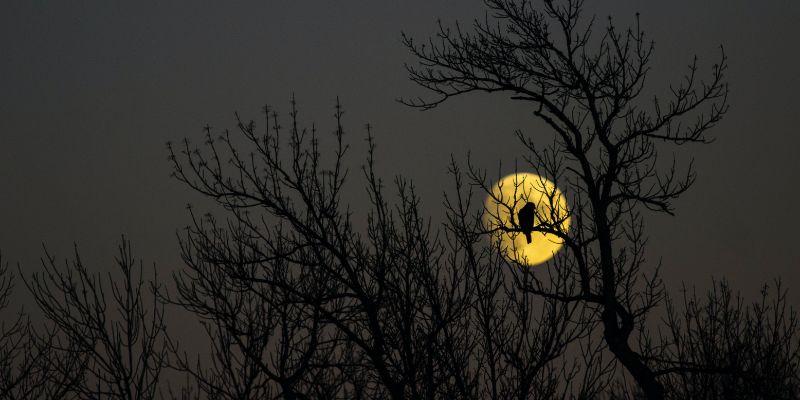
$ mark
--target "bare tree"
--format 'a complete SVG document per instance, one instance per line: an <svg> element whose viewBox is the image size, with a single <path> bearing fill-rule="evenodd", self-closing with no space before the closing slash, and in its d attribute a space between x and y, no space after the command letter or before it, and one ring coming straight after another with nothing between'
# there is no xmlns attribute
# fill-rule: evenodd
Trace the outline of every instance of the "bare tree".
<svg viewBox="0 0 800 400"><path fill-rule="evenodd" d="M58 342L56 331L34 326L27 314L20 310L12 319L5 319L0 327L0 399L46 398L51 399L65 398L81 376L82 366L81 361L77 356L60 354L56 349ZM6 313L14 286L14 275L0 257L0 312Z"/></svg>
<svg viewBox="0 0 800 400"><path fill-rule="evenodd" d="M31 368L30 363L18 361L19 356L24 356L26 347L25 341L28 322L24 314L20 313L7 321L5 315L3 321L0 325L0 398L7 398L26 378ZM14 285L14 276L8 269L8 265L4 264L0 254L0 312L8 313L7 309Z"/></svg>
<svg viewBox="0 0 800 400"><path fill-rule="evenodd" d="M281 288L292 287L312 294L324 288L302 286L321 281L310 274L290 276L286 260L276 260L266 277L248 262L250 256L241 245L232 245L235 240L232 236L246 232L240 229L222 230L214 219L208 216L205 221L195 218L193 227L182 243L182 254L188 270L174 275L178 296L168 301L181 306L200 318L211 344L211 359L204 363L198 358L193 360L175 345L172 350L176 355L174 368L189 374L201 391L211 398L230 399L270 398L281 397L290 399L325 396L310 389L308 379L314 379L314 366L325 362L322 357L330 346L327 342L334 340L322 332L323 324L313 302L309 304L302 299L295 299ZM220 254L219 250L237 252ZM223 243L231 245L224 248L220 247Z"/></svg>
<svg viewBox="0 0 800 400"><path fill-rule="evenodd" d="M14 276L0 256L0 311L4 314L3 321L0 325L0 399L9 399L21 394L27 394L29 388L37 383L36 357L31 350L30 329L30 322L24 313L20 312L8 319L5 314L9 313L8 307L14 286Z"/></svg>
<svg viewBox="0 0 800 400"><path fill-rule="evenodd" d="M50 368L58 372L52 378L69 398L90 399L155 399L161 373L166 361L164 306L153 297L149 302L146 295L151 288L145 286L142 265L135 260L129 242L123 238L115 261L119 274L100 275L91 273L84 265L76 248L75 258L62 269L46 250L42 263L44 270L23 281L34 297L40 310L53 327L53 334L44 341L38 341L52 354Z"/></svg>
<svg viewBox="0 0 800 400"><path fill-rule="evenodd" d="M215 138L207 127L204 148L194 147L187 139L180 148L168 145L176 178L194 190L218 202L227 217L223 224L212 214L196 218L181 240L186 269L175 276L179 291L172 300L201 317L214 344L211 366L182 358L177 368L190 372L203 392L223 398L251 398L256 395L302 398L540 398L569 397L575 390L588 394L600 390L609 369L601 367L576 378L583 365L565 352L568 345L588 334L587 309L517 290L531 275L518 273L474 229L475 221L469 196L461 197L463 178L454 164L455 197L447 199L448 221L438 230L423 215L413 185L403 178L395 178L396 201L388 201L383 181L375 174L375 143L369 126L367 132L369 150L362 170L370 203L364 230L355 229L353 219L357 212L341 202L347 175L342 110L337 104L333 137L318 137L316 129L302 129L293 101L287 135L274 112L265 107L266 127L259 132L253 122L238 122L238 136L226 131ZM597 355L595 346L586 352ZM330 146L319 144L332 138Z"/></svg>
<svg viewBox="0 0 800 400"><path fill-rule="evenodd" d="M673 398L710 399L794 399L800 397L800 327L796 313L787 303L787 293L778 280L762 287L760 299L749 304L724 281L717 281L704 297L699 297L694 291L684 290L680 306L668 299L664 336L660 342L664 345L657 360L664 364L660 371L668 378L666 382Z"/></svg>
<svg viewBox="0 0 800 400"><path fill-rule="evenodd" d="M452 29L440 24L436 37L421 45L404 34L405 46L419 59L419 66L407 66L412 80L439 97L404 102L427 110L457 95L473 92L507 92L512 99L531 103L533 114L555 130L555 143L543 147L541 140L521 134L517 135L531 153L529 160L531 169L557 183L570 197L573 228L566 232L556 223L540 223L533 229L555 235L565 242L569 255L554 274L570 279L533 280L526 291L568 303L577 302L597 309L606 346L650 400L664 398L664 387L655 364L649 362L634 342L649 310L664 300L663 291L656 268L647 268L642 209L672 214L672 201L692 186L696 175L690 165L684 169L656 159L662 145L709 142L705 133L719 122L727 110L728 87L723 78L727 67L724 52L712 67L708 81L700 80L696 57L680 85L670 86L667 101L644 102L642 98L653 48L636 21L635 27L619 31L611 21L602 29L597 29L594 18L582 19L583 0L545 1L540 3L524 0L486 0L488 18L475 21L469 32L457 24ZM471 168L472 181L491 193L485 173ZM520 228L497 222L495 230L514 233Z"/></svg>

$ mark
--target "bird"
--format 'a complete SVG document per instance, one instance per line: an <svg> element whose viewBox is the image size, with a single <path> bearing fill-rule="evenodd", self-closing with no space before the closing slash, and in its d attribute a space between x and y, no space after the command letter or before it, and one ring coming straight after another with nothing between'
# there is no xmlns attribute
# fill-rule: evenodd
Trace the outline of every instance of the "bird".
<svg viewBox="0 0 800 400"><path fill-rule="evenodd" d="M519 211L517 216L518 218L518 224L520 229L525 235L528 245L532 242L531 234L534 226L535 206L532 202L527 202Z"/></svg>

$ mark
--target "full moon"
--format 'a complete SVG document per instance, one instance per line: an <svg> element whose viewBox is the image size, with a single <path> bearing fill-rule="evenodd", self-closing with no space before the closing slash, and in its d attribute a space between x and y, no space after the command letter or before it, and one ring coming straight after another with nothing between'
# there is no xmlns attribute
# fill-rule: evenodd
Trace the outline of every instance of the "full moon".
<svg viewBox="0 0 800 400"><path fill-rule="evenodd" d="M566 199L560 190L550 181L536 174L530 173L516 173L504 177L494 185L485 202L486 212L482 220L487 229L495 231L492 236L494 241L498 241L504 257L510 261L529 266L541 264L552 258L563 245L563 241L557 235L536 231L536 227L554 230L558 232L567 233L570 223L569 212ZM518 211L529 202L535 206L534 221L534 230L531 234L531 242L527 243L526 235L519 231Z"/></svg>

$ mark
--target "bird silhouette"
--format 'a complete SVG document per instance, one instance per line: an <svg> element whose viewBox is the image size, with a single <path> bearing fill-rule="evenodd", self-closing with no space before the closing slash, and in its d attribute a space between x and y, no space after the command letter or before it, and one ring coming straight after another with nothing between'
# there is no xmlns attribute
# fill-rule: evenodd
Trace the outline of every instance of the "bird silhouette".
<svg viewBox="0 0 800 400"><path fill-rule="evenodd" d="M531 233L533 229L534 225L535 210L535 206L532 202L527 202L519 211L517 216L518 218L518 224L520 229L525 235L528 244L532 243Z"/></svg>

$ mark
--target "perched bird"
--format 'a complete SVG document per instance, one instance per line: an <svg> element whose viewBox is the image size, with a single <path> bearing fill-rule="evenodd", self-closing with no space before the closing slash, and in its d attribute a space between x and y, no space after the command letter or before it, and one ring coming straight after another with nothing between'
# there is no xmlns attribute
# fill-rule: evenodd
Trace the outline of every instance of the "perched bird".
<svg viewBox="0 0 800 400"><path fill-rule="evenodd" d="M534 226L535 206L532 202L528 202L518 211L518 224L520 229L525 235L528 244L530 244L532 240L531 235Z"/></svg>

